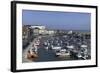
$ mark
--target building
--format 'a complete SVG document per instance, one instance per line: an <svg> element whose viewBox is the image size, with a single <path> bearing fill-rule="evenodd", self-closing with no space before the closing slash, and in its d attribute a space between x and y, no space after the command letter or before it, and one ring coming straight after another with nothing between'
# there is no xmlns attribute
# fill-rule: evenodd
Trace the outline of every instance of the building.
<svg viewBox="0 0 100 73"><path fill-rule="evenodd" d="M55 31L53 30L48 30L48 34L51 35L55 34Z"/></svg>
<svg viewBox="0 0 100 73"><path fill-rule="evenodd" d="M33 30L29 27L31 26L25 25L23 26L22 27L22 35L23 47L24 48L32 41L33 37Z"/></svg>
<svg viewBox="0 0 100 73"><path fill-rule="evenodd" d="M47 33L46 30L45 26L37 25L33 26L31 25L32 30L33 28L34 35L42 35Z"/></svg>

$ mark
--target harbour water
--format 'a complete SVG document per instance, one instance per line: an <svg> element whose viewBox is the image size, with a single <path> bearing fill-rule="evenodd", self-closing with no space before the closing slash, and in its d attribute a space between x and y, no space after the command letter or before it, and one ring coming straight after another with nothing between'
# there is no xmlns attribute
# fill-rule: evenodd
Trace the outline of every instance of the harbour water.
<svg viewBox="0 0 100 73"><path fill-rule="evenodd" d="M39 46L38 44L37 53L38 57L32 60L31 61L26 58L25 59L25 55L27 55L27 51L31 48L33 48L32 45L34 44L34 40L31 42L30 42L29 46L25 49L23 49L23 57L22 61L23 63L28 62L41 62L56 61L66 61L71 60L69 61L74 60L82 60L86 59L84 60L91 59L90 55L91 51L90 53L91 50L90 47L91 49L90 44L90 37L89 39L81 38L85 36L81 36L77 38L78 37L74 37L78 35L76 34L75 33L73 37L73 34L69 35L68 35L58 36L59 35L55 36L45 35L46 36L41 36L41 39L39 40L40 42ZM48 46L60 46L63 48L61 49L70 50L70 55L69 55L65 57L59 57L55 54L58 52L55 52L51 47ZM75 47L72 49L68 48L68 46L69 46L72 45ZM83 51L81 45L84 45L84 43L86 47L87 45L87 48L83 47ZM83 53L80 55L84 57L78 58L78 55L81 53ZM87 59L84 55L85 52L88 56L88 57ZM46 46L44 44L45 41L48 45ZM44 48L46 47L49 47L48 49ZM88 50L86 53L85 50ZM83 33L82 31L81 33ZM74 52L75 51L77 52Z"/></svg>
<svg viewBox="0 0 100 73"><path fill-rule="evenodd" d="M48 51L42 48L39 48L38 51L39 51L38 55L39 57L34 61L37 62L41 62L54 61L58 61L71 60L77 60L77 58L70 56L71 57L62 58L56 57L55 53L53 52L54 51L49 49Z"/></svg>

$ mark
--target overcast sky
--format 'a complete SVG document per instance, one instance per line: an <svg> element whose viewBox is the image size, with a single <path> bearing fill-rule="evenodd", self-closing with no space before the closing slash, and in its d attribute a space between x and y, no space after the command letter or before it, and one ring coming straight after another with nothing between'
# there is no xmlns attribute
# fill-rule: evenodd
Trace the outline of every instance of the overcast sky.
<svg viewBox="0 0 100 73"><path fill-rule="evenodd" d="M61 12L47 11L42 11L28 10L23 10L22 13L22 24L25 25L43 25L47 27L45 28L51 29L55 29L70 30L90 30L90 28L91 22L90 24L91 20L90 21L91 17L91 14L89 13L85 13L71 12Z"/></svg>

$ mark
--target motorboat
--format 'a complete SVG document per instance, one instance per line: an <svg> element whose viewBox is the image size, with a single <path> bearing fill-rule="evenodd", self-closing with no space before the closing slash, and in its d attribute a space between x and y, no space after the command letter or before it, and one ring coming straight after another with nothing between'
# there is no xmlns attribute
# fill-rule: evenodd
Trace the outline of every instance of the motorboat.
<svg viewBox="0 0 100 73"><path fill-rule="evenodd" d="M56 50L55 51L62 49L61 48L60 46L54 46L53 45L52 50Z"/></svg>
<svg viewBox="0 0 100 73"><path fill-rule="evenodd" d="M72 45L69 46L66 47L70 49L74 48L74 46Z"/></svg>
<svg viewBox="0 0 100 73"><path fill-rule="evenodd" d="M62 50L56 51L56 56L59 57L69 57L70 55L70 51L69 51L65 49L60 49Z"/></svg>
<svg viewBox="0 0 100 73"><path fill-rule="evenodd" d="M76 55L78 58L82 58L82 57L81 53L79 53Z"/></svg>
<svg viewBox="0 0 100 73"><path fill-rule="evenodd" d="M88 46L86 45L81 45L82 48L86 48Z"/></svg>

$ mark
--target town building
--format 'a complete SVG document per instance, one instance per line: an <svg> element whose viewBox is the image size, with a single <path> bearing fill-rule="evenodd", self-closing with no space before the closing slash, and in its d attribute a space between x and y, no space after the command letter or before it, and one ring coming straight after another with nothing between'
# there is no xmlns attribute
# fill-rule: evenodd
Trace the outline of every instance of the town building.
<svg viewBox="0 0 100 73"><path fill-rule="evenodd" d="M22 27L22 35L23 47L24 49L29 43L30 42L31 42L33 38L33 32L31 28L30 27L30 26L25 25L23 26Z"/></svg>

